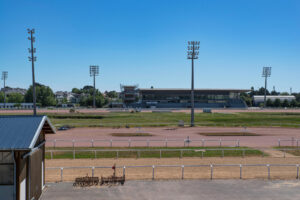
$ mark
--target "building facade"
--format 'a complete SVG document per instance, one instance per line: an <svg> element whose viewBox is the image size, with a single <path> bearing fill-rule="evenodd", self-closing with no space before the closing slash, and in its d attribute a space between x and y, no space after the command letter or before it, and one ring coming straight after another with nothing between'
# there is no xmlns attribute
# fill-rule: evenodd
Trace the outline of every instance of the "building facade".
<svg viewBox="0 0 300 200"><path fill-rule="evenodd" d="M191 108L191 89L157 89L151 88L149 89L133 87L126 86L121 92L121 97L123 101L124 106L127 107L155 108ZM245 102L240 98L240 93L250 91L243 89L194 89L194 100L196 108L245 108L246 106Z"/></svg>

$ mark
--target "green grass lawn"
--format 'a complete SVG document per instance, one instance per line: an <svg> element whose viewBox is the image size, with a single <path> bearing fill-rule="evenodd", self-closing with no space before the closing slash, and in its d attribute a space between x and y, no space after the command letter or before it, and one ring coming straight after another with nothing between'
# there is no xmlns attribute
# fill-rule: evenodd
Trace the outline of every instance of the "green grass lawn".
<svg viewBox="0 0 300 200"><path fill-rule="evenodd" d="M140 127L171 126L177 126L180 119L181 121L182 119L187 126L190 121L190 114L186 113L117 113L113 113L95 114L49 114L51 121L55 126L68 125L76 127ZM300 127L300 113L234 113L230 114L214 113L195 113L195 122L197 126L230 126L228 127L236 126L259 127L267 126L286 127Z"/></svg>
<svg viewBox="0 0 300 200"><path fill-rule="evenodd" d="M160 158L160 149L166 149L174 151L161 151L161 158L176 158L181 157L181 153L178 147L167 147L169 148L162 147L144 148L146 147L121 148L115 149L117 148L108 148L104 147L94 148L88 148L88 149L84 147L80 148L75 149L75 159L86 158L95 158L95 150L123 150L118 152L118 158ZM187 151L183 151L182 156L183 157L220 157L223 155L222 148L224 151L224 157L242 157L244 152L238 149L246 149L244 156L261 156L264 154L259 150L253 149L245 147L221 147L223 148L217 147L186 147ZM71 150L67 152L53 152L53 159L73 159L73 155L72 148L48 148L45 150ZM96 158L117 158L117 151L97 151L96 154ZM45 157L48 159L52 158L50 152L46 152ZM80 152L76 150L89 150L91 151ZM204 150L203 153L198 150ZM232 150L225 150L227 149L234 149ZM213 149L219 149L217 150L211 150Z"/></svg>
<svg viewBox="0 0 300 200"><path fill-rule="evenodd" d="M54 126L58 127L63 125L67 125L75 127L116 127L114 128L123 127L148 127L177 126L180 120L184 121L185 125L189 125L190 119L190 114L177 112L160 113L140 112L136 113L122 112L113 112L109 113L97 113L93 114L81 113L56 114L50 113L43 113L50 118ZM279 127L295 127L300 128L300 113L286 113L280 112L260 113L256 112L246 113L195 113L195 122L196 126L218 126L239 127L243 126L250 127L264 127L268 126Z"/></svg>

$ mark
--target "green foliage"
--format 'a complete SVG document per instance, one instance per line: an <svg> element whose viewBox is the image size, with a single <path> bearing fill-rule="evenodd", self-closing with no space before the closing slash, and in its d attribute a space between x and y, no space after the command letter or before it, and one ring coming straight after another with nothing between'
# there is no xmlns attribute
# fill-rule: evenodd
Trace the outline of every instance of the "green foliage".
<svg viewBox="0 0 300 200"><path fill-rule="evenodd" d="M240 95L242 100L246 102L244 103L248 104L246 105L250 107L252 106L252 99L249 94L245 93L241 93Z"/></svg>
<svg viewBox="0 0 300 200"><path fill-rule="evenodd" d="M4 93L0 91L0 102L3 102L4 100Z"/></svg>
<svg viewBox="0 0 300 200"><path fill-rule="evenodd" d="M274 104L273 102L274 107L280 107L281 103L280 99L275 99Z"/></svg>
<svg viewBox="0 0 300 200"><path fill-rule="evenodd" d="M22 94L18 93L12 93L8 95L8 102L11 103L19 103L19 104L24 102L24 96Z"/></svg>
<svg viewBox="0 0 300 200"><path fill-rule="evenodd" d="M290 102L289 104L288 100L285 99L282 103L281 106L284 107L289 107L290 106Z"/></svg>
<svg viewBox="0 0 300 200"><path fill-rule="evenodd" d="M110 98L118 98L118 93L115 91L105 91L106 96Z"/></svg>
<svg viewBox="0 0 300 200"><path fill-rule="evenodd" d="M47 86L37 83L36 84L36 91L37 103L43 107L48 106L52 106L56 105L56 102L54 94L51 88ZM32 86L30 86L25 95L25 101L28 102L33 102L33 98L32 93L33 89Z"/></svg>
<svg viewBox="0 0 300 200"><path fill-rule="evenodd" d="M269 98L266 102L266 106L269 107L273 107L273 101L270 99Z"/></svg>

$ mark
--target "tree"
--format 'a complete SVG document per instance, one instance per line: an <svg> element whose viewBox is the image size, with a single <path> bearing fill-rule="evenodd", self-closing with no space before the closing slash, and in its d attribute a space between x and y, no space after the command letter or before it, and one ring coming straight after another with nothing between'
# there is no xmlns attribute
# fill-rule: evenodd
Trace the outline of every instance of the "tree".
<svg viewBox="0 0 300 200"><path fill-rule="evenodd" d="M73 88L72 91L72 93L81 94L81 90L77 88Z"/></svg>
<svg viewBox="0 0 300 200"><path fill-rule="evenodd" d="M280 95L289 95L289 93L287 92L284 92L280 93Z"/></svg>
<svg viewBox="0 0 300 200"><path fill-rule="evenodd" d="M267 107L272 107L273 105L273 103L271 99L268 99L266 102Z"/></svg>
<svg viewBox="0 0 300 200"><path fill-rule="evenodd" d="M44 107L47 106L54 106L56 103L55 97L53 92L51 88L47 86L37 83L36 84L36 93L37 103ZM32 86L30 86L25 95L25 101L28 102L33 102L32 91Z"/></svg>
<svg viewBox="0 0 300 200"><path fill-rule="evenodd" d="M4 93L0 91L0 103L3 103L4 101Z"/></svg>
<svg viewBox="0 0 300 200"><path fill-rule="evenodd" d="M252 106L252 99L249 94L245 93L241 93L240 95L242 100L246 102L245 103L248 105L246 106Z"/></svg>
<svg viewBox="0 0 300 200"><path fill-rule="evenodd" d="M290 105L290 104L286 98L282 103L282 107L289 107Z"/></svg>
<svg viewBox="0 0 300 200"><path fill-rule="evenodd" d="M278 99L275 99L274 104L273 102L274 107L280 107L281 103L280 99L276 98Z"/></svg>
<svg viewBox="0 0 300 200"><path fill-rule="evenodd" d="M107 97L112 98L118 98L118 93L115 91L108 91L110 92L106 91L105 93Z"/></svg>
<svg viewBox="0 0 300 200"><path fill-rule="evenodd" d="M297 101L293 99L290 103L290 106L293 107L297 107Z"/></svg>
<svg viewBox="0 0 300 200"><path fill-rule="evenodd" d="M24 96L22 94L18 93L12 93L8 95L8 102L10 103L14 103L19 104L24 102Z"/></svg>

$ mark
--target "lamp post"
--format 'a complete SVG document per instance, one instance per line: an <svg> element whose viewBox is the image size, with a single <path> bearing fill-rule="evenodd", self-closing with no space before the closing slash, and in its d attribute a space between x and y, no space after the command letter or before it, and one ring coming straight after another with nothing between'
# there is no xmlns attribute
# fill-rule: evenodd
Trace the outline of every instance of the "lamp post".
<svg viewBox="0 0 300 200"><path fill-rule="evenodd" d="M35 78L34 63L36 60L36 56L35 58L34 54L36 51L36 50L33 46L34 41L35 43L35 37L32 35L36 32L35 31L34 29L27 29L28 33L29 35L30 33L30 37L27 38L31 41L31 48L28 48L30 55L28 58L29 58L29 62L30 60L32 64L32 82L33 98L33 115L36 115L36 95Z"/></svg>
<svg viewBox="0 0 300 200"><path fill-rule="evenodd" d="M90 66L90 76L93 77L93 85L94 83L93 88L93 107L96 108L96 102L95 98L96 94L95 81L95 77L99 75L99 66L93 65L94 66Z"/></svg>
<svg viewBox="0 0 300 200"><path fill-rule="evenodd" d="M195 126L194 125L194 59L198 59L199 52L199 48L200 42L198 41L189 41L188 43L188 47L187 58L190 59L191 59L191 63L192 67L191 72L192 70L191 77L191 127Z"/></svg>
<svg viewBox="0 0 300 200"><path fill-rule="evenodd" d="M267 83L267 78L271 76L271 67L263 67L262 77L265 77L265 83L264 98L264 108L266 108L266 97Z"/></svg>
<svg viewBox="0 0 300 200"><path fill-rule="evenodd" d="M6 106L6 80L8 77L8 72L7 71L3 71L2 73L1 80L3 80L4 84L3 90L4 92L4 109Z"/></svg>

